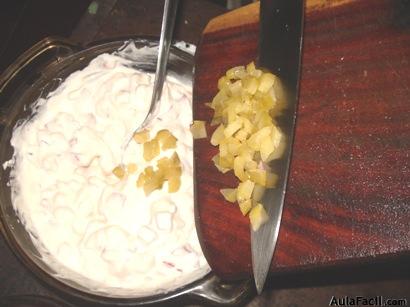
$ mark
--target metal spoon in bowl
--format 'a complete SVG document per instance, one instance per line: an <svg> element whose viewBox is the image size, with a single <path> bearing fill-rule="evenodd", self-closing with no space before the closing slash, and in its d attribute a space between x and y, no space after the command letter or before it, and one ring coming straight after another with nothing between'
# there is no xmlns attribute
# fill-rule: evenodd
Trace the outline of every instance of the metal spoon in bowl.
<svg viewBox="0 0 410 307"><path fill-rule="evenodd" d="M122 146L121 165L123 165L124 154L132 139L132 136L137 132L147 127L155 116L160 102L163 87L166 76L167 66L174 25L175 23L177 8L179 0L165 0L164 8L158 52L158 56L156 70L150 107L146 116L141 125L138 126L127 140Z"/></svg>
<svg viewBox="0 0 410 307"><path fill-rule="evenodd" d="M122 150L121 165L123 160L123 155L132 139L132 137L135 133L147 127L155 116L160 102L163 87L166 76L167 66L173 30L175 22L178 3L179 0L165 0L164 8L158 52L158 56L156 70L150 107L146 116L141 125L140 125L134 130L132 134L122 146Z"/></svg>
<svg viewBox="0 0 410 307"><path fill-rule="evenodd" d="M166 68L169 56L170 47L172 39L172 35L175 22L178 3L179 0L165 0L163 17L162 22L159 46L159 51L157 63L154 83L153 90L150 107L148 113L143 122L135 131L141 130L147 126L155 115L160 101L164 82L166 77Z"/></svg>

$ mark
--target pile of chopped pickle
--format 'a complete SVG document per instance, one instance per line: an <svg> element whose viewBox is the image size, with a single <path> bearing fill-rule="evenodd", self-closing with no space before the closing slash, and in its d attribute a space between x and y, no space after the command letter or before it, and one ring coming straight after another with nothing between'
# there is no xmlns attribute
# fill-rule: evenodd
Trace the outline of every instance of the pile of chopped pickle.
<svg viewBox="0 0 410 307"><path fill-rule="evenodd" d="M225 188L220 190L226 200L233 203L237 202L243 215L248 215L254 232L269 219L263 205L259 203L262 198L266 189L275 187L278 178L276 174L272 172L269 166L270 161L280 158L285 148L284 135L276 124L274 118L279 115L284 106L283 91L279 78L270 73L257 69L253 62L245 66L240 66L229 69L218 81L218 87L219 91L208 106L215 111L210 125L218 126L212 135L210 141L213 146L218 146L219 152L212 160L219 171L225 173L232 170L241 183L235 188Z"/></svg>
<svg viewBox="0 0 410 307"><path fill-rule="evenodd" d="M143 189L146 196L150 195L153 191L161 189L166 181L168 182L168 192L173 193L179 190L181 183L182 168L178 154L175 151L171 157L164 157L157 160L155 169L153 166L148 166L140 173L136 182L136 186ZM164 129L157 132L154 138L150 139L150 130L143 130L135 133L133 136L135 142L143 145L143 156L145 161L151 161L159 155L161 151L169 149L175 149L176 147L177 138L167 129ZM113 174L120 179L125 178L127 174L131 174L137 172L137 166L135 163L131 163L125 166L121 164L113 169Z"/></svg>

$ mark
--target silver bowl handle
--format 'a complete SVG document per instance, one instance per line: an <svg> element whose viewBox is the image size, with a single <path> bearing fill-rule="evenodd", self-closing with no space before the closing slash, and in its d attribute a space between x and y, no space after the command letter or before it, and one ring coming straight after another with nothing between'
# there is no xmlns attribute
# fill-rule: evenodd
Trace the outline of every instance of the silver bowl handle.
<svg viewBox="0 0 410 307"><path fill-rule="evenodd" d="M247 300L254 296L256 292L253 281L252 279L236 282L225 282L211 272L200 281L200 283L191 288L186 290L185 295L190 298L208 303L219 305L230 306L242 304Z"/></svg>

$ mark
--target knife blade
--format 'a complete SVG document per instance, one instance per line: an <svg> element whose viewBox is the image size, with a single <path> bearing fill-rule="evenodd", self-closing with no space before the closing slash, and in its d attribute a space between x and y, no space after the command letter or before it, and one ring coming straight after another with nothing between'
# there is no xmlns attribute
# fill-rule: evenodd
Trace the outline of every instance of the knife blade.
<svg viewBox="0 0 410 307"><path fill-rule="evenodd" d="M277 187L266 190L265 194L261 201L270 219L256 231L251 230L252 267L256 287L258 294L262 292L269 270L277 242L284 203L291 156L297 106L301 57L304 10L304 0L260 0L260 24L258 64L278 76L282 82L286 97L286 109L277 122L285 136L285 149L281 158L273 162L271 166L273 170L279 177Z"/></svg>

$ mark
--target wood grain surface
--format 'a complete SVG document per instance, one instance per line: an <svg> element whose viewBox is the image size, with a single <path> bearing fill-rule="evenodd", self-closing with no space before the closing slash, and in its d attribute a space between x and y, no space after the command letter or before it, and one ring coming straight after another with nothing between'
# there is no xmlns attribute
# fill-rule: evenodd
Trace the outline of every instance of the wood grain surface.
<svg viewBox="0 0 410 307"><path fill-rule="evenodd" d="M284 272L371 261L397 256L410 255L410 24L409 1L384 0L334 1L315 0L307 2L305 21L300 93L296 132L288 186L278 243L271 267L271 273ZM209 144L209 139L196 140L194 148L196 179L196 214L198 231L205 254L213 270L224 279L239 279L251 274L250 236L248 219L242 216L237 206L226 202L218 191L223 187L236 187L237 181L233 174L220 174L210 160L218 150ZM213 112L205 106L217 92L217 79L229 68L256 60L258 33L258 3L214 19L207 26L197 50L194 90L194 119L210 121ZM209 137L215 128L207 125Z"/></svg>

